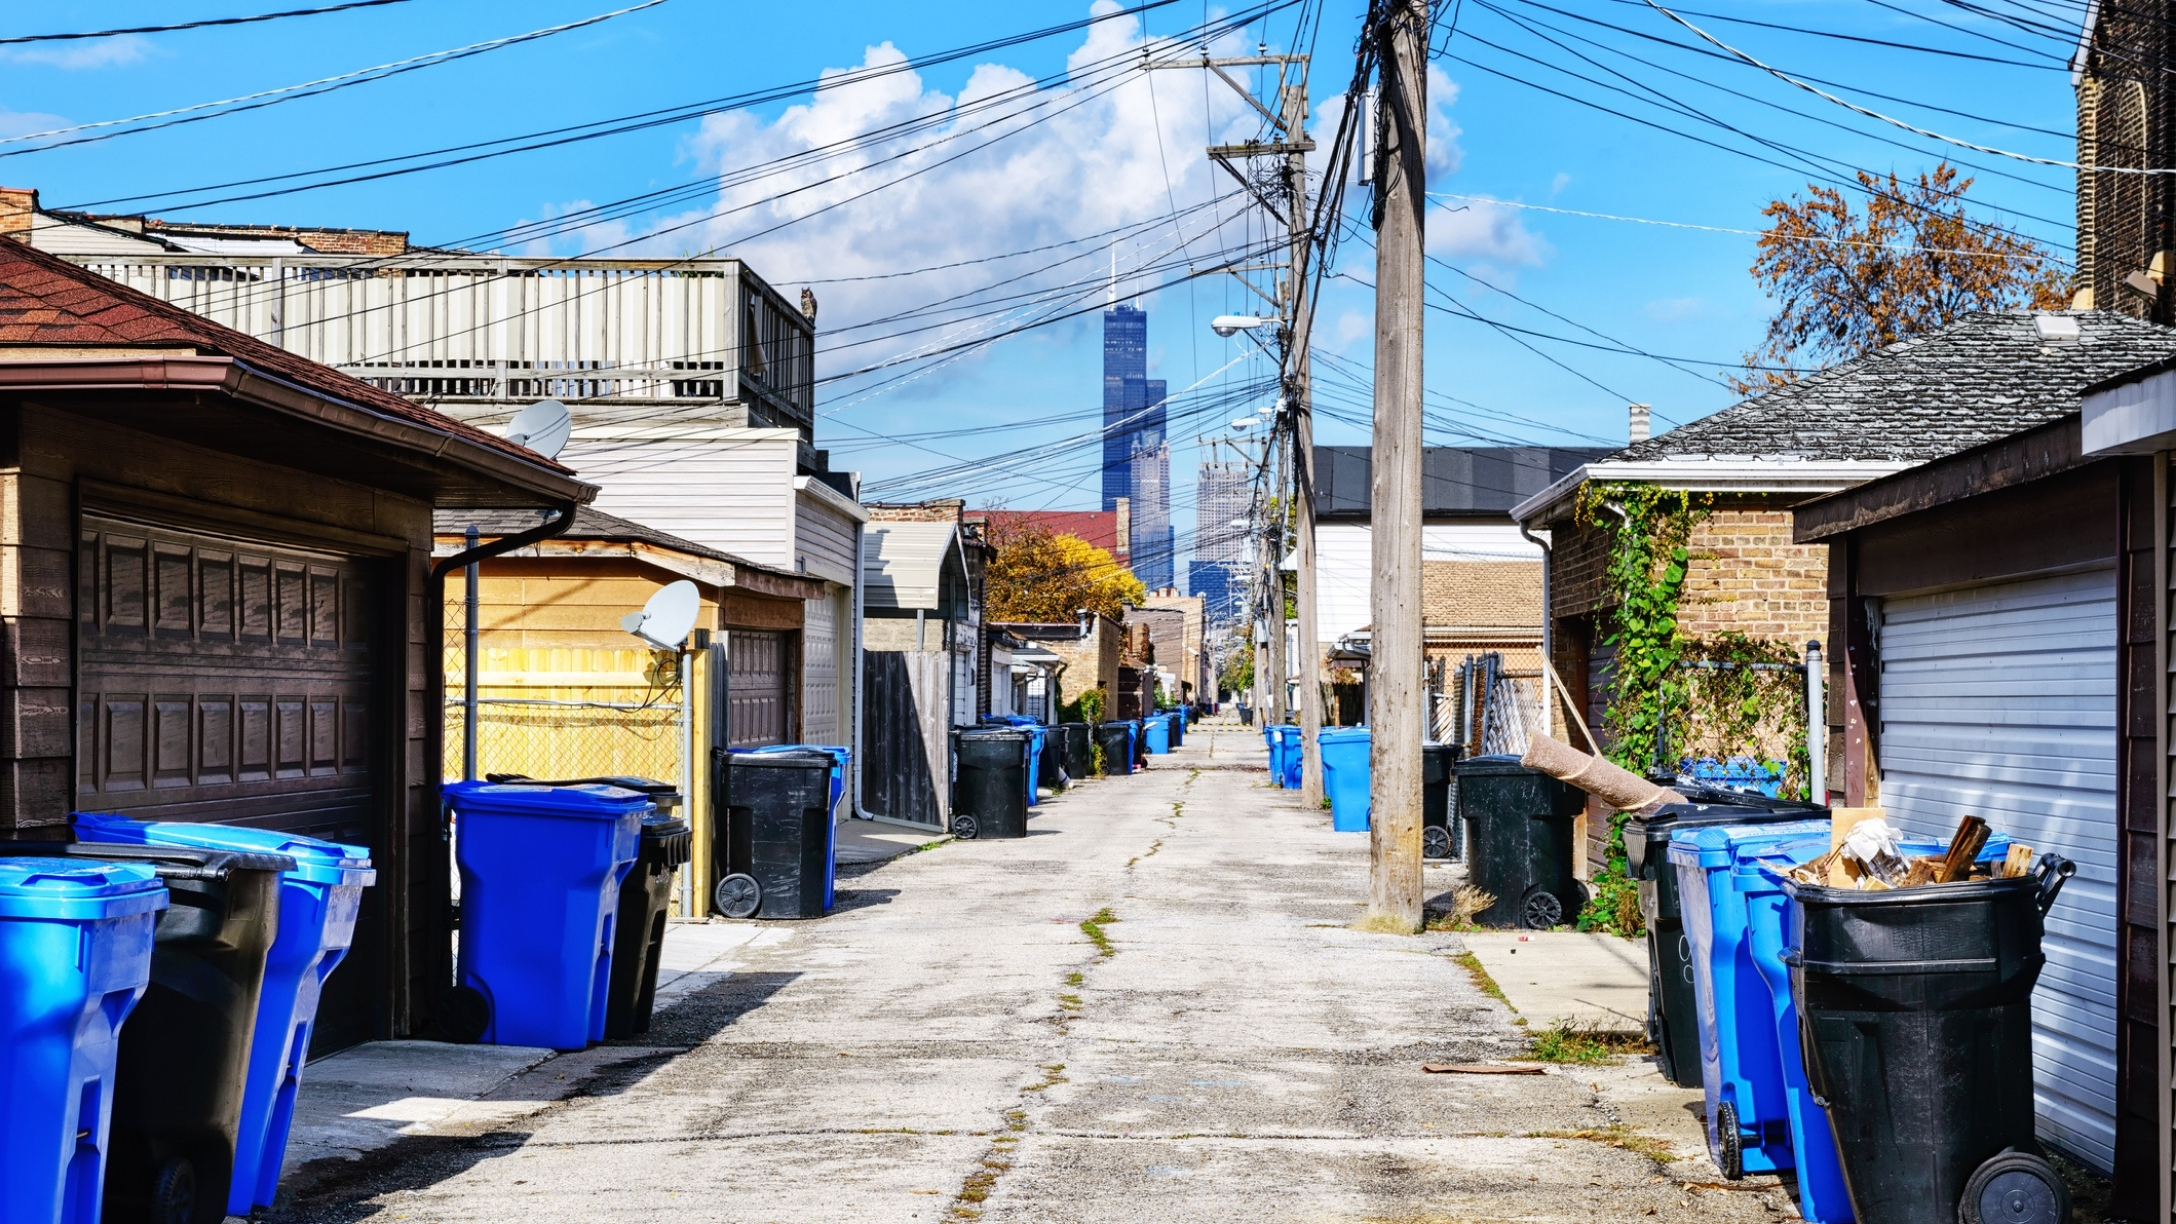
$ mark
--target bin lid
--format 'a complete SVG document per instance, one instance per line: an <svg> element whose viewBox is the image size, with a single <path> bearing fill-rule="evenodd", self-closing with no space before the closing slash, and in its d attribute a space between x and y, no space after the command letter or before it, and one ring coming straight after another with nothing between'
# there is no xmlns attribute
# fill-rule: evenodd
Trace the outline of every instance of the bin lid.
<svg viewBox="0 0 2176 1224"><path fill-rule="evenodd" d="M205 848L287 856L296 860L292 875L312 883L368 887L376 882L368 848L265 829L201 822L145 822L110 813L71 813L71 820L79 840L85 843Z"/></svg>
<svg viewBox="0 0 2176 1224"><path fill-rule="evenodd" d="M149 864L28 854L18 857L0 858L0 918L33 918L93 921L163 910L169 903L167 891Z"/></svg>
<svg viewBox="0 0 2176 1224"><path fill-rule="evenodd" d="M962 728L957 733L960 739L967 740L1005 742L1032 742L1033 736L1026 729L997 726L986 727Z"/></svg>
<svg viewBox="0 0 2176 1224"><path fill-rule="evenodd" d="M444 793L458 814L463 811L572 818L612 819L654 807L647 796L638 791L599 783L588 783L569 786L551 786L534 783L484 783L464 782L445 785Z"/></svg>
<svg viewBox="0 0 2176 1224"><path fill-rule="evenodd" d="M292 872L297 869L297 861L290 855L194 846L137 845L122 843L59 843L12 840L0 842L0 857L59 857L110 860L143 864L161 878L191 880L223 880L232 871Z"/></svg>
<svg viewBox="0 0 2176 1224"><path fill-rule="evenodd" d="M1696 865L1704 868L1730 866L1741 853L1748 853L1756 844L1798 840L1828 832L1828 821L1800 821L1781 824L1706 825L1679 829L1671 835L1668 854L1669 862L1679 865Z"/></svg>
<svg viewBox="0 0 2176 1224"><path fill-rule="evenodd" d="M828 753L798 748L773 748L760 750L734 750L728 759L733 768L820 768L828 772L834 769L837 763Z"/></svg>
<svg viewBox="0 0 2176 1224"><path fill-rule="evenodd" d="M1483 776L1538 773L1523 766L1518 756L1502 754L1491 754L1465 758L1453 764L1453 771L1460 776Z"/></svg>
<svg viewBox="0 0 2176 1224"><path fill-rule="evenodd" d="M1331 727L1322 729L1318 735L1318 743L1361 741L1369 740L1371 735L1370 728L1363 725L1348 727Z"/></svg>

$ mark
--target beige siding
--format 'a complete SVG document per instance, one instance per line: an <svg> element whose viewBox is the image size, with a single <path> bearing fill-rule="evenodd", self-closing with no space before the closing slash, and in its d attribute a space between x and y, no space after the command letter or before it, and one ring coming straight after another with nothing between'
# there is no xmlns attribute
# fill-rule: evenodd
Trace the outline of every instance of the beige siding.
<svg viewBox="0 0 2176 1224"><path fill-rule="evenodd" d="M800 570L834 583L851 586L856 579L858 567L855 562L856 523L808 492L796 492L795 497L795 563Z"/></svg>

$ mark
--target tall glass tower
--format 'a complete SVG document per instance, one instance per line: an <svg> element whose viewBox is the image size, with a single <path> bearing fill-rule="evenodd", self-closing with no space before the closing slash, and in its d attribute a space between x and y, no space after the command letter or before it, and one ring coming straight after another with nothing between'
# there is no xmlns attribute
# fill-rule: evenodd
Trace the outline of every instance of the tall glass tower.
<svg viewBox="0 0 2176 1224"><path fill-rule="evenodd" d="M1131 305L1115 304L1103 315L1104 335L1102 510L1115 510L1118 498L1128 498L1130 508L1132 570L1150 590L1171 586L1175 578L1174 540L1170 517L1169 450L1166 438L1165 381L1147 379L1147 315Z"/></svg>

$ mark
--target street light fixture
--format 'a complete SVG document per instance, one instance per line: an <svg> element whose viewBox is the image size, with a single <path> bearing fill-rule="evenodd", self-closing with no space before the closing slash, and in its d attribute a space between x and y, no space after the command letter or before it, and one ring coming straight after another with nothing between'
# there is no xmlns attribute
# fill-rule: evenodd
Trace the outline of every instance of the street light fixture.
<svg viewBox="0 0 2176 1224"><path fill-rule="evenodd" d="M1231 429L1244 431L1250 429L1259 423L1255 418L1248 417L1244 418L1236 418L1227 423Z"/></svg>
<svg viewBox="0 0 2176 1224"><path fill-rule="evenodd" d="M1271 321L1257 316L1237 315L1217 316L1211 323L1212 330L1219 336L1227 338L1242 330L1251 330L1262 326Z"/></svg>

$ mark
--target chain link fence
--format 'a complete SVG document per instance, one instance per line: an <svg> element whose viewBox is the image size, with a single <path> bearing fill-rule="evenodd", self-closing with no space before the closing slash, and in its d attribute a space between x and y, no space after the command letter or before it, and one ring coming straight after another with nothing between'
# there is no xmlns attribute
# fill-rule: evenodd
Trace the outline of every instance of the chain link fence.
<svg viewBox="0 0 2176 1224"><path fill-rule="evenodd" d="M478 775L513 773L539 778L635 775L676 782L681 776L682 736L678 701L638 702L489 696L478 696ZM447 780L458 780L463 767L459 747L466 732L466 710L461 696L449 695L446 705Z"/></svg>

